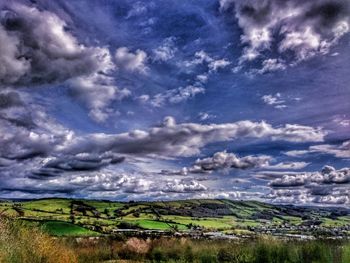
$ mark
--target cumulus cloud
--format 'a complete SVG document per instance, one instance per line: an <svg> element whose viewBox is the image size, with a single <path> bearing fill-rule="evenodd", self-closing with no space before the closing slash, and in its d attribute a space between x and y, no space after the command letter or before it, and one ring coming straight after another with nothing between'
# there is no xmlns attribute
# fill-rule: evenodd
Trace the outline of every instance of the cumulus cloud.
<svg viewBox="0 0 350 263"><path fill-rule="evenodd" d="M199 159L194 163L193 167L189 169L189 171L194 170L192 171L199 172L208 172L212 171L232 168L237 169L247 169L261 167L268 165L272 157L266 156L251 156L239 157L232 153L228 153L225 151L215 153L212 157L208 157L203 159Z"/></svg>
<svg viewBox="0 0 350 263"><path fill-rule="evenodd" d="M46 114L40 111L36 111L32 110L29 114L27 108L21 108L15 111L15 121L10 118L0 118L0 157L11 159L16 159L20 160L22 159L33 158L36 156L44 156L51 152L54 146L59 144L72 136L74 133L57 124ZM31 122L20 122L22 119L27 119L36 121Z"/></svg>
<svg viewBox="0 0 350 263"><path fill-rule="evenodd" d="M194 193L203 192L209 189L207 187L193 179L172 179L159 177L158 181L154 181L154 174L150 174L139 172L128 173L122 169L116 170L111 170L106 167L100 170L89 170L90 166L87 170L80 169L80 164L78 170L70 170L72 167L64 167L66 173L54 173L54 168L47 167L38 171L35 171L27 175L15 176L9 176L0 187L0 195L17 192L32 195L54 195L76 197L83 196L88 197L103 198L107 196L112 199L119 198L123 198L126 196L133 196L140 199L147 197L162 198L167 198L178 193L187 194L190 196ZM3 179L7 175L2 175Z"/></svg>
<svg viewBox="0 0 350 263"><path fill-rule="evenodd" d="M350 183L350 168L344 168L337 170L333 167L329 166L324 166L321 172L310 173L306 173L291 175L285 175L281 178L278 178L270 182L270 186L275 187L287 187L302 186L312 184L346 184Z"/></svg>
<svg viewBox="0 0 350 263"><path fill-rule="evenodd" d="M175 179L174 180L168 181L165 186L166 187L161 190L164 192L175 192L179 193L190 192L200 192L205 191L208 189L205 186L194 180L187 180L181 179L183 180Z"/></svg>
<svg viewBox="0 0 350 263"><path fill-rule="evenodd" d="M94 173L65 173L64 176L54 177L50 176L42 177L44 176L37 177L34 174L23 180L23 178L9 178L6 183L0 186L0 192L9 191L13 192L18 191L23 193L38 194L50 194L54 193L63 194L71 196L78 196L83 195L87 197L95 195L102 195L107 192L110 192L114 194L140 193L144 193L151 190L151 181L147 180L146 178L138 177L132 174L127 174L123 173L117 174L110 171L98 171Z"/></svg>
<svg viewBox="0 0 350 263"><path fill-rule="evenodd" d="M11 2L5 5L1 5L0 18L0 39L3 44L0 49L0 86L24 86L28 87L56 83L68 83L71 93L84 103L90 111L89 115L95 120L100 122L105 120L115 112L107 106L113 101L124 97L130 93L125 89L120 89L115 85L114 80L110 75L115 69L112 57L107 47L88 47L80 43L76 37L68 29L67 23L54 13L47 11L40 10L33 6ZM127 60L131 55L124 56L125 67L141 70L140 59L144 57L144 53L138 53L135 58Z"/></svg>
<svg viewBox="0 0 350 263"><path fill-rule="evenodd" d="M227 141L231 141L240 138L257 138L295 142L322 141L326 133L320 129L316 129L307 126L293 125L288 124L284 126L276 128L265 122L261 122L241 121L232 123L203 125L195 123L187 123L177 124L174 118L167 116L161 126L151 128L148 130L135 130L130 132L118 134L109 134L97 133L79 137L64 146L59 146L59 151L77 154L81 152L97 152L112 151L118 153L142 155L173 156L192 156L200 153L200 149L209 143Z"/></svg>
<svg viewBox="0 0 350 263"><path fill-rule="evenodd" d="M17 85L34 85L61 82L77 76L86 75L99 71L105 71L111 68L110 61L106 60L106 50L102 48L88 47L78 43L77 39L68 31L66 23L55 14L48 11L40 11L36 8L12 2L2 8L0 16L1 23L0 28L0 36L2 45L0 51L0 59L1 63L0 72L0 83L4 85L8 84Z"/></svg>
<svg viewBox="0 0 350 263"><path fill-rule="evenodd" d="M148 69L146 65L147 59L147 53L139 49L135 51L135 53L131 52L127 47L121 47L116 50L115 54L115 58L117 66L128 71L134 72L145 73L146 73Z"/></svg>
<svg viewBox="0 0 350 263"><path fill-rule="evenodd" d="M289 203L300 204L307 204L332 205L341 205L346 206L350 204L350 195L347 189L336 189L326 188L326 190L321 190L320 194L316 192L311 189L274 189L264 197L269 199L273 202L280 203L286 203L291 204Z"/></svg>
<svg viewBox="0 0 350 263"><path fill-rule="evenodd" d="M261 69L257 72L264 73L268 71L280 70L285 68L289 65L294 65L302 61L310 58L316 55L329 53L330 49L337 43L342 36L349 32L349 3L345 0L328 1L328 0L305 1L291 0L287 1L269 0L265 1L251 0L220 0L220 8L222 12L230 12L234 9L234 14L243 32L241 36L241 41L245 46L243 53L240 59L241 63L258 59L262 60Z"/></svg>
<svg viewBox="0 0 350 263"><path fill-rule="evenodd" d="M113 101L120 100L126 97L130 96L131 92L127 89L120 89L115 86L114 79L104 75L95 74L85 77L78 77L73 79L68 83L72 86L71 94L78 99L87 105L90 110L89 115L92 119L98 122L103 122L116 111L112 108L107 106Z"/></svg>
<svg viewBox="0 0 350 263"><path fill-rule="evenodd" d="M213 153L213 156L201 159L197 159L192 166L188 167L184 167L179 170L163 170L161 174L172 175L185 175L199 173L210 173L214 171L226 170L233 169L245 169L262 168L274 170L299 170L306 167L310 163L300 162L285 162L279 163L272 165L273 157L264 155L255 156L251 155L242 157L240 157L233 153L229 153L225 151ZM257 177L264 178L270 178L274 172L268 171L262 174ZM267 175L263 174L267 173Z"/></svg>

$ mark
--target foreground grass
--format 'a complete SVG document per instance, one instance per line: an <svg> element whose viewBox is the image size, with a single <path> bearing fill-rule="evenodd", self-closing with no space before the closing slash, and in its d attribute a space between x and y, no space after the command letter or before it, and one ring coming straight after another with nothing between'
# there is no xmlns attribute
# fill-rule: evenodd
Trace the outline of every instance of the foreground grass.
<svg viewBox="0 0 350 263"><path fill-rule="evenodd" d="M110 240L102 239L97 242L71 242L69 246L74 249L80 262L98 262L110 260L117 260L112 262L177 262L210 263L232 262L235 263L349 263L350 255L350 246L339 242L307 241L295 241L285 242L269 238L252 241L238 242L232 242L225 240L193 240L177 238L170 238L148 239L131 238L123 240Z"/></svg>
<svg viewBox="0 0 350 263"><path fill-rule="evenodd" d="M60 242L49 236L37 228L30 228L19 221L0 218L0 263L41 263L45 262L50 263L71 263L78 262L75 253L69 248L65 246Z"/></svg>

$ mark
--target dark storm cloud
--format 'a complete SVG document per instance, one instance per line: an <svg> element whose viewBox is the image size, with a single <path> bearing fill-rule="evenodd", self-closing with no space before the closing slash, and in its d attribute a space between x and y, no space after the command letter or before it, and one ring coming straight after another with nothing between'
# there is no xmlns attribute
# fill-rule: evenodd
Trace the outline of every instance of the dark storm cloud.
<svg viewBox="0 0 350 263"><path fill-rule="evenodd" d="M281 1L277 0L220 0L221 10L224 12L230 12L233 10L240 26L243 31L241 38L242 43L246 45L241 58L241 62L252 61L256 59L260 59L262 64L261 69L257 71L261 73L276 70L283 69L288 65L294 65L299 62L307 59L319 54L327 54L343 35L349 32L349 2L346 0L337 0L333 1L327 0L306 1L294 0Z"/></svg>
<svg viewBox="0 0 350 263"><path fill-rule="evenodd" d="M27 177L33 179L43 180L54 177L62 175L62 170L53 168L40 168L40 169L34 171Z"/></svg>
<svg viewBox="0 0 350 263"><path fill-rule="evenodd" d="M95 154L96 155L84 154L74 156L67 156L50 160L42 168L48 168L60 170L65 171L89 171L98 170L101 168L110 164L117 164L123 162L125 158L123 157L115 156L107 154L103 154L99 156Z"/></svg>

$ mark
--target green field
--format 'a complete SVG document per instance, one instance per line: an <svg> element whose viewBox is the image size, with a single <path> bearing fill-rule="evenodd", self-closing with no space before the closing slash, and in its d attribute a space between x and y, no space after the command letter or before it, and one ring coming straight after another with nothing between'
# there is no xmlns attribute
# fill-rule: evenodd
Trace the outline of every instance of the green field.
<svg viewBox="0 0 350 263"><path fill-rule="evenodd" d="M98 236L99 234L98 232L92 231L83 227L78 226L67 222L55 221L46 221L40 224L40 225L44 231L51 235L56 236Z"/></svg>
<svg viewBox="0 0 350 263"><path fill-rule="evenodd" d="M174 231L222 231L235 234L245 233L253 233L257 228L280 229L288 227L293 230L285 232L293 234L298 232L294 228L316 222L323 232L331 232L333 228L346 229L350 224L350 216L346 210L336 211L323 208L308 208L280 206L251 201L213 200L208 199L194 200L185 200L164 202L160 201L154 202L116 202L91 200L58 199L43 199L18 202L10 201L0 201L0 213L7 216L30 222L36 223L51 235L60 236L93 236L99 234L109 234L120 228L127 229ZM320 235L320 228L316 235Z"/></svg>

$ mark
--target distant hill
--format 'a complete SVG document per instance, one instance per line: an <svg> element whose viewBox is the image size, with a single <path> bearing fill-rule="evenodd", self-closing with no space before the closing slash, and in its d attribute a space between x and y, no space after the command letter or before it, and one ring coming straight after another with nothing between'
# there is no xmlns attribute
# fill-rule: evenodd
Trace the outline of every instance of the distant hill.
<svg viewBox="0 0 350 263"><path fill-rule="evenodd" d="M28 223L43 226L50 233L54 235L93 235L114 233L122 229L148 230L189 232L194 231L218 231L236 234L276 233L285 234L295 234L309 231L313 233L329 235L348 235L350 231L350 210L343 208L311 207L303 207L287 205L275 205L254 201L243 201L200 199L188 200L147 202L143 201L132 202L118 202L95 200L65 199L56 198L52 199L26 200L4 200L0 202L0 214L21 219Z"/></svg>

